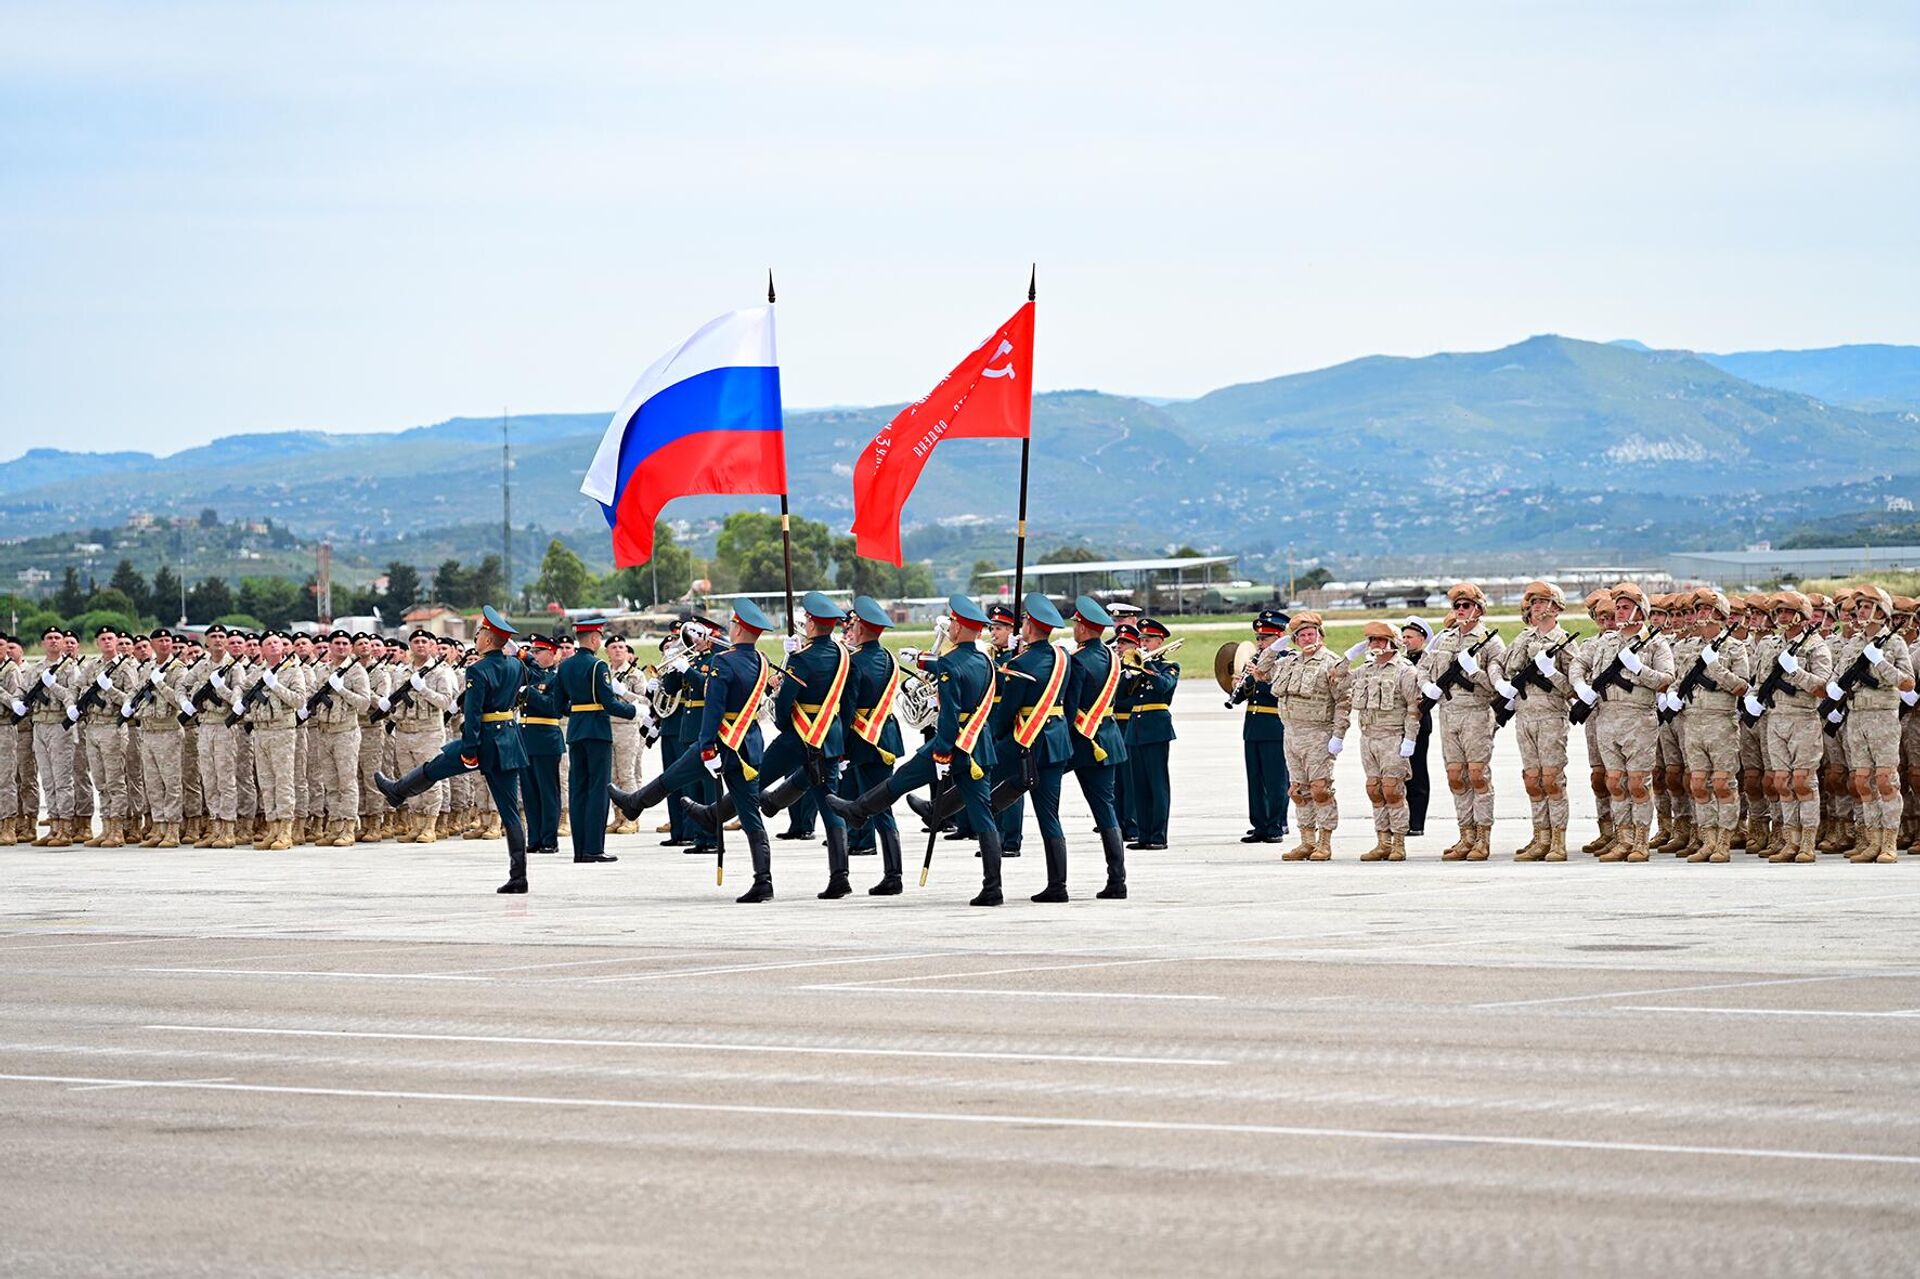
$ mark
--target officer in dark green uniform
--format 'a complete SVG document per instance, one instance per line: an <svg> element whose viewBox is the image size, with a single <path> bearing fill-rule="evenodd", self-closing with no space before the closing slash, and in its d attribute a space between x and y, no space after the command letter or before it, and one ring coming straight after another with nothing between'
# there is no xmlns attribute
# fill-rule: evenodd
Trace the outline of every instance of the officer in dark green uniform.
<svg viewBox="0 0 1920 1279"><path fill-rule="evenodd" d="M805 594L801 606L807 619L805 637L787 636L787 673L775 698L774 720L780 731L761 759L760 811L769 818L808 793L816 802L837 788L844 748L844 724L850 692L851 656L834 638L833 630L846 613L826 595L816 591ZM829 884L818 897L832 901L849 895L847 824L835 811L823 810L829 865ZM716 806L688 803L688 820L708 830L732 816L733 804L724 797Z"/></svg>
<svg viewBox="0 0 1920 1279"><path fill-rule="evenodd" d="M981 846L982 890L970 903L981 907L1002 905L1000 833L991 813L987 781L995 756L987 721L995 681L992 661L975 643L987 622L986 613L970 597L956 595L949 597L951 651L936 660L928 656L919 662L939 689L939 715L933 735L911 759L882 784L849 801L833 795L825 803L851 824L888 810L899 796L931 784L956 787L972 818Z"/></svg>
<svg viewBox="0 0 1920 1279"><path fill-rule="evenodd" d="M1001 837L1003 858L1014 858L1020 855L1023 837L1026 788L1020 752L1007 747L1008 738L999 729L999 712L1008 695L1008 683L1018 681L1002 681L997 684L994 700L994 723L996 758L992 779L995 794L1005 793L1015 797L1003 807L995 803L995 814ZM1021 648L1014 631L1016 620L1014 609L996 602L986 609L989 620L990 652L997 670L1005 670Z"/></svg>
<svg viewBox="0 0 1920 1279"><path fill-rule="evenodd" d="M1129 677L1129 668L1123 663L1129 653L1137 654L1141 638L1138 625L1130 620L1119 620L1114 625L1112 650L1116 658L1123 661L1120 683L1116 690L1111 717L1129 748L1129 761L1114 771L1115 805L1119 815L1123 841L1130 847L1139 840L1139 830L1133 786L1133 768L1130 723L1135 703L1134 682Z"/></svg>
<svg viewBox="0 0 1920 1279"><path fill-rule="evenodd" d="M604 852L613 756L612 717L634 718L637 708L617 693L609 667L602 655L605 620L596 616L579 618L574 624L578 647L557 669L555 682L567 705L568 801L574 862L579 863L611 862L618 859Z"/></svg>
<svg viewBox="0 0 1920 1279"><path fill-rule="evenodd" d="M1076 600L1072 621L1076 647L1071 659L1063 709L1069 727L1072 750L1071 766L1094 820L1102 845L1107 875L1106 884L1095 896L1102 899L1125 899L1127 895L1124 847L1114 795L1114 778L1127 759L1125 742L1118 726L1111 721L1110 709L1120 681L1116 655L1100 638L1113 619L1092 596L1082 595Z"/></svg>
<svg viewBox="0 0 1920 1279"><path fill-rule="evenodd" d="M703 664L709 670L704 687L701 725L696 736L673 764L632 793L610 788L610 801L631 820L702 775L723 780L752 854L754 885L737 902L759 903L773 898L769 843L759 805L758 771L762 760L762 737L754 714L770 682L770 666L754 647L759 637L773 625L749 598L734 601L734 615L729 630L730 647L710 656Z"/></svg>
<svg viewBox="0 0 1920 1279"><path fill-rule="evenodd" d="M521 737L528 762L523 792L530 854L556 853L560 812L559 763L566 750L563 728L564 696L558 687L555 671L559 661L557 637L535 636L531 639L532 667L522 670L526 682L521 708Z"/></svg>
<svg viewBox="0 0 1920 1279"><path fill-rule="evenodd" d="M996 776L1009 771L1032 799L1045 857L1047 885L1031 899L1037 902L1067 902L1067 844L1059 813L1062 780L1072 760L1072 746L1065 718L1064 703L1070 668L1051 641L1053 631L1067 624L1046 595L1036 592L1025 597L1021 644L1005 666L1030 678L1006 680L994 712ZM1027 736L1031 745L1022 745L1020 737Z"/></svg>
<svg viewBox="0 0 1920 1279"><path fill-rule="evenodd" d="M466 668L462 737L447 744L440 753L396 780L376 772L375 785L395 809L435 784L468 771L479 771L485 779L502 823L510 858L510 877L497 893L527 893L525 831L519 815L519 786L526 759L513 709L522 685L521 665L506 655L505 646L517 632L492 606L483 606L483 623L474 641L481 658Z"/></svg>
<svg viewBox="0 0 1920 1279"><path fill-rule="evenodd" d="M1148 617L1139 622L1142 668L1129 678L1132 708L1128 734L1128 747L1132 774L1130 791L1135 803L1139 830L1138 840L1127 847L1139 850L1166 849L1170 807L1169 746L1176 739L1170 708L1181 677L1179 664L1155 655L1171 634L1163 623Z"/></svg>
<svg viewBox="0 0 1920 1279"><path fill-rule="evenodd" d="M899 683L899 667L880 639L893 621L876 599L862 594L853 600L852 654L847 701L850 712L845 728L846 767L838 793L850 799L887 781L895 760L903 753L902 733L892 710ZM899 895L902 890L902 856L898 828L890 808L874 813L860 830L879 845L884 877L868 891L871 896Z"/></svg>
<svg viewBox="0 0 1920 1279"><path fill-rule="evenodd" d="M1278 843L1286 835L1290 780L1284 753L1284 732L1270 678L1260 679L1257 672L1264 665L1258 658L1250 665L1235 696L1247 706L1242 731L1247 784L1250 828L1242 843ZM1254 631L1262 652L1284 645L1289 616L1278 610L1265 610L1255 620ZM1266 665L1285 659L1278 653L1268 653Z"/></svg>

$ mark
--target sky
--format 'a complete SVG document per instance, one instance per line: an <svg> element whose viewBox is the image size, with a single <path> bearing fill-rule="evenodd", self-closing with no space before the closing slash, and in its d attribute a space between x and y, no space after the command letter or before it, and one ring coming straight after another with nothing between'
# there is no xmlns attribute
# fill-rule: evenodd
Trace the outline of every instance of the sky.
<svg viewBox="0 0 1920 1279"><path fill-rule="evenodd" d="M1040 271L1036 386L1179 397L1371 354L1493 348L1544 331L1712 351L1920 340L1920 6L1658 3L860 4L0 3L0 461L37 446L169 452L237 431L389 430L470 414L610 410L652 359L716 313L755 304L776 272L784 400L793 408L916 399L1022 302L1031 261Z"/></svg>

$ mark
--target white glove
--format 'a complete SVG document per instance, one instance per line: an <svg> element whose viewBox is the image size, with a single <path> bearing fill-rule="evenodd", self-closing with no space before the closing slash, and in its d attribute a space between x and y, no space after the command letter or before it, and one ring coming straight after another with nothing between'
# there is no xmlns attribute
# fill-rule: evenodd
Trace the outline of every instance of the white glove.
<svg viewBox="0 0 1920 1279"><path fill-rule="evenodd" d="M782 645L783 651L789 659L803 647L803 642L798 635L788 635L783 638Z"/></svg>
<svg viewBox="0 0 1920 1279"><path fill-rule="evenodd" d="M80 718L80 712L77 706L69 706L66 711L66 715L70 722L77 723Z"/></svg>
<svg viewBox="0 0 1920 1279"><path fill-rule="evenodd" d="M640 689L641 695L651 698L660 688L660 683L658 679L651 677L646 677L642 682Z"/></svg>
<svg viewBox="0 0 1920 1279"><path fill-rule="evenodd" d="M1906 706L1911 707L1920 702L1920 691L1914 690L1906 690L1899 694L1902 701Z"/></svg>
<svg viewBox="0 0 1920 1279"><path fill-rule="evenodd" d="M210 674L210 682L217 691L223 693L227 691L227 685L223 676L217 672Z"/></svg>
<svg viewBox="0 0 1920 1279"><path fill-rule="evenodd" d="M1795 656L1790 652L1783 651L1778 658L1778 665L1790 675L1798 674L1801 669L1800 664Z"/></svg>
<svg viewBox="0 0 1920 1279"><path fill-rule="evenodd" d="M1882 662L1883 651L1872 643L1868 643L1863 650L1863 654L1871 665L1877 665Z"/></svg>
<svg viewBox="0 0 1920 1279"><path fill-rule="evenodd" d="M935 756L931 761L935 780L944 780L948 775L952 761L942 761Z"/></svg>
<svg viewBox="0 0 1920 1279"><path fill-rule="evenodd" d="M233 713L239 714L244 703L244 694L242 690L236 688L231 692L230 703Z"/></svg>
<svg viewBox="0 0 1920 1279"><path fill-rule="evenodd" d="M1700 656L1703 663L1710 666L1718 663L1719 652L1710 644L1701 649Z"/></svg>
<svg viewBox="0 0 1920 1279"><path fill-rule="evenodd" d="M29 708L23 701L15 700L11 704L11 708L17 717L25 717L28 713Z"/></svg>
<svg viewBox="0 0 1920 1279"><path fill-rule="evenodd" d="M710 775L716 778L720 776L723 765L722 759L718 752L703 756L702 762L705 769Z"/></svg>
<svg viewBox="0 0 1920 1279"><path fill-rule="evenodd" d="M1826 717L1828 721L1834 724L1839 724L1844 721L1845 716L1839 709L1828 713Z"/></svg>
<svg viewBox="0 0 1920 1279"><path fill-rule="evenodd" d="M1517 686L1503 679L1498 679L1494 681L1495 690L1504 698L1510 701L1517 699L1519 692Z"/></svg>
<svg viewBox="0 0 1920 1279"><path fill-rule="evenodd" d="M922 655L922 651L914 647L902 647L899 651L899 658L902 663L911 664L918 664Z"/></svg>
<svg viewBox="0 0 1920 1279"><path fill-rule="evenodd" d="M103 691L111 691L112 687L111 681L107 675L103 672L96 679L95 684Z"/></svg>
<svg viewBox="0 0 1920 1279"><path fill-rule="evenodd" d="M1656 695L1656 706L1658 710L1664 711L1669 709L1669 698L1667 692L1661 691Z"/></svg>
<svg viewBox="0 0 1920 1279"><path fill-rule="evenodd" d="M158 688L163 685L165 678L165 674L161 668L157 667L149 674L149 682L153 687Z"/></svg>
<svg viewBox="0 0 1920 1279"><path fill-rule="evenodd" d="M392 708L390 700L385 697L381 697L375 700L378 708L383 714L390 712Z"/></svg>
<svg viewBox="0 0 1920 1279"><path fill-rule="evenodd" d="M417 692L424 692L426 688L425 682L418 673L413 673L409 679L409 684L412 689Z"/></svg>
<svg viewBox="0 0 1920 1279"><path fill-rule="evenodd" d="M1620 660L1623 667L1631 674L1638 675L1643 671L1644 665L1636 653L1629 649L1623 649L1620 654Z"/></svg>
<svg viewBox="0 0 1920 1279"><path fill-rule="evenodd" d="M270 669L263 673L263 681L270 690L278 690L280 687L280 683L274 671Z"/></svg>
<svg viewBox="0 0 1920 1279"><path fill-rule="evenodd" d="M1457 663L1461 670L1471 677L1479 675L1481 670L1479 663L1472 653L1462 650L1457 657Z"/></svg>
<svg viewBox="0 0 1920 1279"><path fill-rule="evenodd" d="M1007 651L1011 654L1017 654L1021 651L1023 644L1023 637L1019 635L1014 635L1010 639Z"/></svg>
<svg viewBox="0 0 1920 1279"><path fill-rule="evenodd" d="M310 717L310 711L306 706L302 705L297 711L297 718L300 722L304 722Z"/></svg>
<svg viewBox="0 0 1920 1279"><path fill-rule="evenodd" d="M1350 646L1344 655L1346 660L1350 663L1368 651L1368 641L1363 639Z"/></svg>
<svg viewBox="0 0 1920 1279"><path fill-rule="evenodd" d="M1765 707L1750 693L1743 698L1743 704L1750 717L1758 718L1764 713Z"/></svg>
<svg viewBox="0 0 1920 1279"><path fill-rule="evenodd" d="M54 687L56 682L56 677L52 668L48 668L42 672L40 678L41 682L45 687L50 688Z"/></svg>
<svg viewBox="0 0 1920 1279"><path fill-rule="evenodd" d="M1829 681L1826 687L1827 696L1832 700L1837 702L1844 699L1845 692L1836 681Z"/></svg>
<svg viewBox="0 0 1920 1279"><path fill-rule="evenodd" d="M1443 695L1443 691L1437 683L1429 681L1421 685L1422 694L1429 700L1440 701Z"/></svg>
<svg viewBox="0 0 1920 1279"><path fill-rule="evenodd" d="M1416 741L1411 738L1403 738L1399 747L1399 754L1401 758L1411 758L1416 751Z"/></svg>
<svg viewBox="0 0 1920 1279"><path fill-rule="evenodd" d="M1543 651L1536 654L1533 660L1534 667L1542 677L1551 678L1555 673L1554 661Z"/></svg>
<svg viewBox="0 0 1920 1279"><path fill-rule="evenodd" d="M191 716L195 713L193 703L190 698L182 696L178 699L182 714Z"/></svg>
<svg viewBox="0 0 1920 1279"><path fill-rule="evenodd" d="M345 692L344 684L339 674L336 673L329 676L328 683L330 688L337 692Z"/></svg>
<svg viewBox="0 0 1920 1279"><path fill-rule="evenodd" d="M1344 746L1343 739L1339 736L1333 736L1328 740L1327 748L1330 755L1336 757L1340 754Z"/></svg>
<svg viewBox="0 0 1920 1279"><path fill-rule="evenodd" d="M131 699L123 703L120 712L123 718L131 718L134 713L134 706Z"/></svg>
<svg viewBox="0 0 1920 1279"><path fill-rule="evenodd" d="M1598 696L1595 690L1589 685L1583 682L1575 682L1575 690L1580 700L1590 706L1597 702Z"/></svg>

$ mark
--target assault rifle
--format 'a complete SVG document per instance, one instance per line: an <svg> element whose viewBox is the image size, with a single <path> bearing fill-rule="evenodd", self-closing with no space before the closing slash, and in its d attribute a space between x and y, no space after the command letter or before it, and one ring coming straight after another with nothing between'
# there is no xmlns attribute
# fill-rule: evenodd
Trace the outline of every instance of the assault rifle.
<svg viewBox="0 0 1920 1279"><path fill-rule="evenodd" d="M1776 658L1774 667L1758 690L1748 696L1750 704L1760 706L1760 711L1756 714L1749 705L1743 704L1739 712L1740 723L1750 728L1758 723L1761 715L1772 707L1775 699L1781 691L1787 687L1785 670ZM1797 656L1799 651L1817 632L1810 624L1785 651L1784 655Z"/></svg>
<svg viewBox="0 0 1920 1279"><path fill-rule="evenodd" d="M1703 657L1696 657L1695 661L1675 691L1668 699L1668 705L1657 711L1657 718L1660 724L1671 723L1703 685L1712 690L1718 690L1718 686L1708 673L1708 666ZM1705 647L1717 652L1720 645L1726 641L1736 628L1733 624L1729 624Z"/></svg>
<svg viewBox="0 0 1920 1279"><path fill-rule="evenodd" d="M311 695L303 707L299 717L303 721L310 717L313 713L329 704L332 700L334 691L330 682L332 678L340 676L353 665L356 659L350 656L337 666L328 671L327 679L322 681L319 688Z"/></svg>
<svg viewBox="0 0 1920 1279"><path fill-rule="evenodd" d="M32 686L21 700L26 708L25 713L13 715L13 723L17 725L26 721L39 703L46 699L46 685L43 679L36 675ZM62 658L49 669L55 676L74 658L70 655Z"/></svg>
<svg viewBox="0 0 1920 1279"><path fill-rule="evenodd" d="M369 713L369 721L378 723L398 713L402 708L410 703L415 690L410 678L414 673L409 669L409 677L388 700L388 708L382 711L376 704ZM443 660L437 658L417 673L423 679L443 664ZM393 725L388 723L386 731L393 732Z"/></svg>
<svg viewBox="0 0 1920 1279"><path fill-rule="evenodd" d="M142 681L138 691L133 694L123 712L123 719L130 721L153 698L156 688L151 678ZM156 667L155 673L163 674L182 659L177 656L170 656Z"/></svg>
<svg viewBox="0 0 1920 1279"><path fill-rule="evenodd" d="M1423 691L1424 710L1430 710L1440 702L1449 699L1455 691L1463 691L1470 686L1470 678L1460 666L1461 651L1455 651L1446 669L1435 683L1440 692L1438 697L1427 696ZM1464 651L1464 655L1477 659L1479 653L1500 636L1498 631L1491 630L1479 642Z"/></svg>
<svg viewBox="0 0 1920 1279"><path fill-rule="evenodd" d="M214 675L219 675L224 681L227 672L232 668L236 659L228 653L220 666L213 671L199 689L192 694L189 700L196 711L204 709L210 703L217 700L219 692L212 682ZM194 717L183 712L177 717L182 725L190 723Z"/></svg>
<svg viewBox="0 0 1920 1279"><path fill-rule="evenodd" d="M244 724L245 731L251 733L253 726L248 717L254 706L267 692L266 674L271 672L277 680L280 673L297 660L291 653L257 681L247 689L239 704L230 711L225 721L227 728Z"/></svg>
<svg viewBox="0 0 1920 1279"><path fill-rule="evenodd" d="M1661 633L1661 627L1654 626L1647 629L1645 633L1631 643L1622 647L1602 673L1589 687L1596 696L1592 703L1580 698L1570 707L1569 722L1576 725L1584 724L1612 687L1624 685L1625 677L1624 656L1630 652L1637 653Z"/></svg>
<svg viewBox="0 0 1920 1279"><path fill-rule="evenodd" d="M89 684L86 690L75 705L75 709L83 715L89 711L102 707L104 695L98 683L94 682ZM130 659L130 653L119 657L101 673L110 682L113 674L123 664Z"/></svg>
<svg viewBox="0 0 1920 1279"><path fill-rule="evenodd" d="M1530 687L1537 687L1544 693L1550 693L1554 691L1548 678L1541 674L1533 660L1524 665L1518 679L1513 682L1516 690L1515 695L1494 707L1495 731L1507 725L1517 712L1519 702L1525 698ZM1573 642L1574 637L1570 633L1567 638L1541 654L1550 660L1556 657Z"/></svg>
<svg viewBox="0 0 1920 1279"><path fill-rule="evenodd" d="M1880 687L1879 682L1872 674L1872 663L1863 649L1846 670L1829 685L1828 696L1822 698L1818 707L1822 720L1823 731L1829 736L1836 736L1850 714L1849 694L1862 684L1871 689ZM1894 632L1889 622L1869 641L1865 647L1878 649Z"/></svg>

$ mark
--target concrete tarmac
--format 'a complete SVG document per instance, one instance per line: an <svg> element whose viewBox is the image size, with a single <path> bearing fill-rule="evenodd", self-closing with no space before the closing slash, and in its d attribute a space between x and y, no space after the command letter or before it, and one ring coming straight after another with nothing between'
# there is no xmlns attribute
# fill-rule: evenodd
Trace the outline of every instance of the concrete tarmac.
<svg viewBox="0 0 1920 1279"><path fill-rule="evenodd" d="M1009 906L969 910L977 869L964 844L940 843L929 885L896 899L814 900L826 872L819 846L775 843L777 900L743 908L744 848L735 836L728 882L650 836L612 839L615 866L537 860L529 897L494 897L505 855L480 841L294 852L0 849L9 887L0 911L0 1272L8 1275L777 1274L1911 1274L1920 1251L1920 968L1916 865L1724 865L1515 865L1503 855L1527 836L1515 760L1502 759L1497 861L1442 865L1447 797L1406 864L1356 863L1371 834L1352 752L1340 762L1343 825L1331 864L1280 864L1277 846L1246 846L1237 724L1206 695L1180 714L1173 849L1130 858L1131 900L1099 903L1099 847L1072 799L1073 903L1037 907L1038 857L1008 863ZM879 872L856 859L858 889Z"/></svg>

